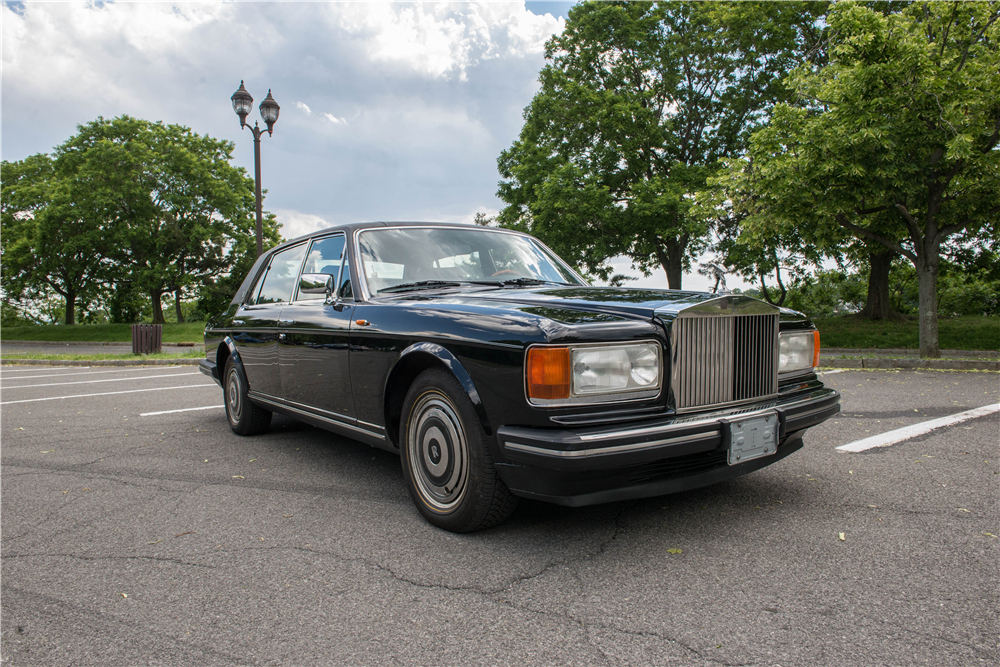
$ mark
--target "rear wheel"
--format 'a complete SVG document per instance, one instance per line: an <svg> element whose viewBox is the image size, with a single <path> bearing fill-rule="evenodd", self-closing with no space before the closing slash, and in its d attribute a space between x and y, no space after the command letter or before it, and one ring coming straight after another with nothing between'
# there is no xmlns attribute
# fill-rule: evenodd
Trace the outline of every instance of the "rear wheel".
<svg viewBox="0 0 1000 667"><path fill-rule="evenodd" d="M239 435L256 435L267 431L272 417L272 413L254 404L249 400L246 380L241 370L230 357L226 362L224 374L224 392L226 413L232 430Z"/></svg>
<svg viewBox="0 0 1000 667"><path fill-rule="evenodd" d="M516 506L517 499L498 476L487 446L487 437L464 390L454 377L443 370L431 369L421 374L410 388L404 402L400 436L402 466L411 496L422 515L433 524L453 532L468 532L483 529L498 524L509 516Z"/></svg>

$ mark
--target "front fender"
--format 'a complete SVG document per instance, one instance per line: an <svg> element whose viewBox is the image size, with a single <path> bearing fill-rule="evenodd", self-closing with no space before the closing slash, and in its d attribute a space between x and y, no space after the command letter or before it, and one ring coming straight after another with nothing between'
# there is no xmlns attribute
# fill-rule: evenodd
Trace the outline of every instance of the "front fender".
<svg viewBox="0 0 1000 667"><path fill-rule="evenodd" d="M428 342L418 342L404 349L395 360L387 375L383 393L385 399L386 425L393 423L389 398L394 387L399 387L398 382L402 380L409 382L430 365L413 361L429 355L448 369L464 389L477 415L486 434L492 435L493 431L479 393L470 375L459 359L451 352L439 344Z"/></svg>

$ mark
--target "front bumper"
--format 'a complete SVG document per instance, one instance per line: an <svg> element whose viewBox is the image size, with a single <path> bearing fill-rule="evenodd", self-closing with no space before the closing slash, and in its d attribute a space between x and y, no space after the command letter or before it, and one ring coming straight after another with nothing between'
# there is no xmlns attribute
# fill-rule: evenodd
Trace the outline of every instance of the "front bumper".
<svg viewBox="0 0 1000 667"><path fill-rule="evenodd" d="M660 495L703 486L751 472L776 462L802 446L801 435L804 430L840 412L839 393L820 385L808 391L738 408L694 415L674 416L627 427L616 426L590 429L556 430L501 426L497 431L498 443L507 462L497 464L498 470L514 494L573 506ZM729 425L733 420L773 413L778 417L777 452L735 465L728 464Z"/></svg>

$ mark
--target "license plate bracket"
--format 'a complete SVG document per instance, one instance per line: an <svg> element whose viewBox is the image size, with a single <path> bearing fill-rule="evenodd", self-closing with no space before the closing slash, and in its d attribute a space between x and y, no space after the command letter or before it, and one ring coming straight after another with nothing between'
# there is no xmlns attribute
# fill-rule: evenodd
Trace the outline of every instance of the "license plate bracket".
<svg viewBox="0 0 1000 667"><path fill-rule="evenodd" d="M728 465L736 465L765 456L772 455L776 452L777 446L778 417L776 413L772 412L743 419L735 419L729 423L730 439L730 445L728 455Z"/></svg>

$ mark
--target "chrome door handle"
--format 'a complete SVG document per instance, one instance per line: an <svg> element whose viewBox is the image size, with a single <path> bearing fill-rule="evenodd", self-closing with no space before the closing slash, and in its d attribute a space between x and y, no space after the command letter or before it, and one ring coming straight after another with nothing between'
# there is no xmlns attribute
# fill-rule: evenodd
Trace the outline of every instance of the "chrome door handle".
<svg viewBox="0 0 1000 667"><path fill-rule="evenodd" d="M295 323L294 320L288 320L280 319L279 317L278 324L281 325L291 325Z"/></svg>
<svg viewBox="0 0 1000 667"><path fill-rule="evenodd" d="M233 325L238 326L242 326L246 323L242 320L238 320L234 319L232 322Z"/></svg>

